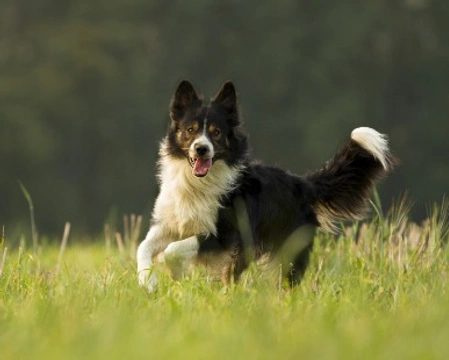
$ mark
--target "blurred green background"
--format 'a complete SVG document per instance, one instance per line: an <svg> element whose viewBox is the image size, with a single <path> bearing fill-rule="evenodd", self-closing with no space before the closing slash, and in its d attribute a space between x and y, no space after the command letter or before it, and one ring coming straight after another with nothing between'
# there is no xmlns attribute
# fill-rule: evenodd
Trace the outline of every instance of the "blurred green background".
<svg viewBox="0 0 449 360"><path fill-rule="evenodd" d="M280 0L275 2L147 0L1 0L0 8L0 225L11 233L28 224L28 207L17 181L22 181L33 197L39 233L61 233L65 221L70 221L74 230L88 233L101 232L104 223L111 214L140 213L148 218L157 189L154 173L158 144L168 124L168 103L179 81L188 78L208 97L214 94L225 80L233 80L239 92L242 113L255 157L300 173L318 167L332 155L356 126L370 126L389 135L392 147L403 163L379 189L385 207L407 190L415 201L413 216L418 220L426 215L426 204L440 201L449 183L449 2L445 0L366 0L362 1Z"/></svg>

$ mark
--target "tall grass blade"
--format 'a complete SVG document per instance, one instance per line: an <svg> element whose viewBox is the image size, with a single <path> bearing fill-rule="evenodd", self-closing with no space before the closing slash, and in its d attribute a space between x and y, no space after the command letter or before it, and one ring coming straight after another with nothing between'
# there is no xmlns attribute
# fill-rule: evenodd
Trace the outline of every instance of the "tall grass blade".
<svg viewBox="0 0 449 360"><path fill-rule="evenodd" d="M4 267L6 260L7 251L7 247L5 247L3 251L2 262L1 260L0 267L0 277L2 277L3 273Z"/></svg>
<svg viewBox="0 0 449 360"><path fill-rule="evenodd" d="M30 194L26 188L20 180L18 182L24 196L29 206L30 217L31 227L31 231L33 247L33 252L37 254L38 241L36 229L34 211L34 207L32 199Z"/></svg>
<svg viewBox="0 0 449 360"><path fill-rule="evenodd" d="M57 266L56 273L60 273L59 272L62 262L63 255L68 241L68 239L70 232L70 226L71 228L70 222L66 222L65 225L62 239L59 253L58 257L58 261Z"/></svg>

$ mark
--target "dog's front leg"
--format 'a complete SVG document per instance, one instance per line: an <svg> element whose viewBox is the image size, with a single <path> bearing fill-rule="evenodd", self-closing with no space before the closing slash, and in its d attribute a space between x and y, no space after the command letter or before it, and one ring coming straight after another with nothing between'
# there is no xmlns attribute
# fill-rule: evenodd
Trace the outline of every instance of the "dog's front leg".
<svg viewBox="0 0 449 360"><path fill-rule="evenodd" d="M140 286L144 287L149 293L156 291L158 282L157 276L154 272L153 263L153 257L164 249L170 241L164 238L160 225L152 225L149 230L146 237L139 246L137 252L137 267L138 279Z"/></svg>
<svg viewBox="0 0 449 360"><path fill-rule="evenodd" d="M197 236L192 236L186 239L170 243L165 250L160 254L163 256L158 256L158 261L163 261L170 270L174 279L179 278L188 268L192 261L198 254L199 246L199 242Z"/></svg>

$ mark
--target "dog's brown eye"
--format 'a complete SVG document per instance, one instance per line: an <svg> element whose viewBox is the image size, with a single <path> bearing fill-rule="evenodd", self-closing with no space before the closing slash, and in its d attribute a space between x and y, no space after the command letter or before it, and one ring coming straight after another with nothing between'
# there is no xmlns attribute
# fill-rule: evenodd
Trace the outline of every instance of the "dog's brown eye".
<svg viewBox="0 0 449 360"><path fill-rule="evenodd" d="M187 130L187 133L192 134L194 132L194 128L193 127L189 127Z"/></svg>
<svg viewBox="0 0 449 360"><path fill-rule="evenodd" d="M215 137L219 136L221 133L219 129L215 129L214 131L213 129L212 135Z"/></svg>

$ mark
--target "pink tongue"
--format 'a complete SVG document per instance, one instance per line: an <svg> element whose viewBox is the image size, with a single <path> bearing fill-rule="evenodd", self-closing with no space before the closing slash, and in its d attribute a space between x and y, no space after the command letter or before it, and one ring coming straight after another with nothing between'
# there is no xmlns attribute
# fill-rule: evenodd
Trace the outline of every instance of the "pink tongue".
<svg viewBox="0 0 449 360"><path fill-rule="evenodd" d="M193 170L193 174L198 177L202 177L206 175L211 167L212 167L212 159L197 159L194 164Z"/></svg>

